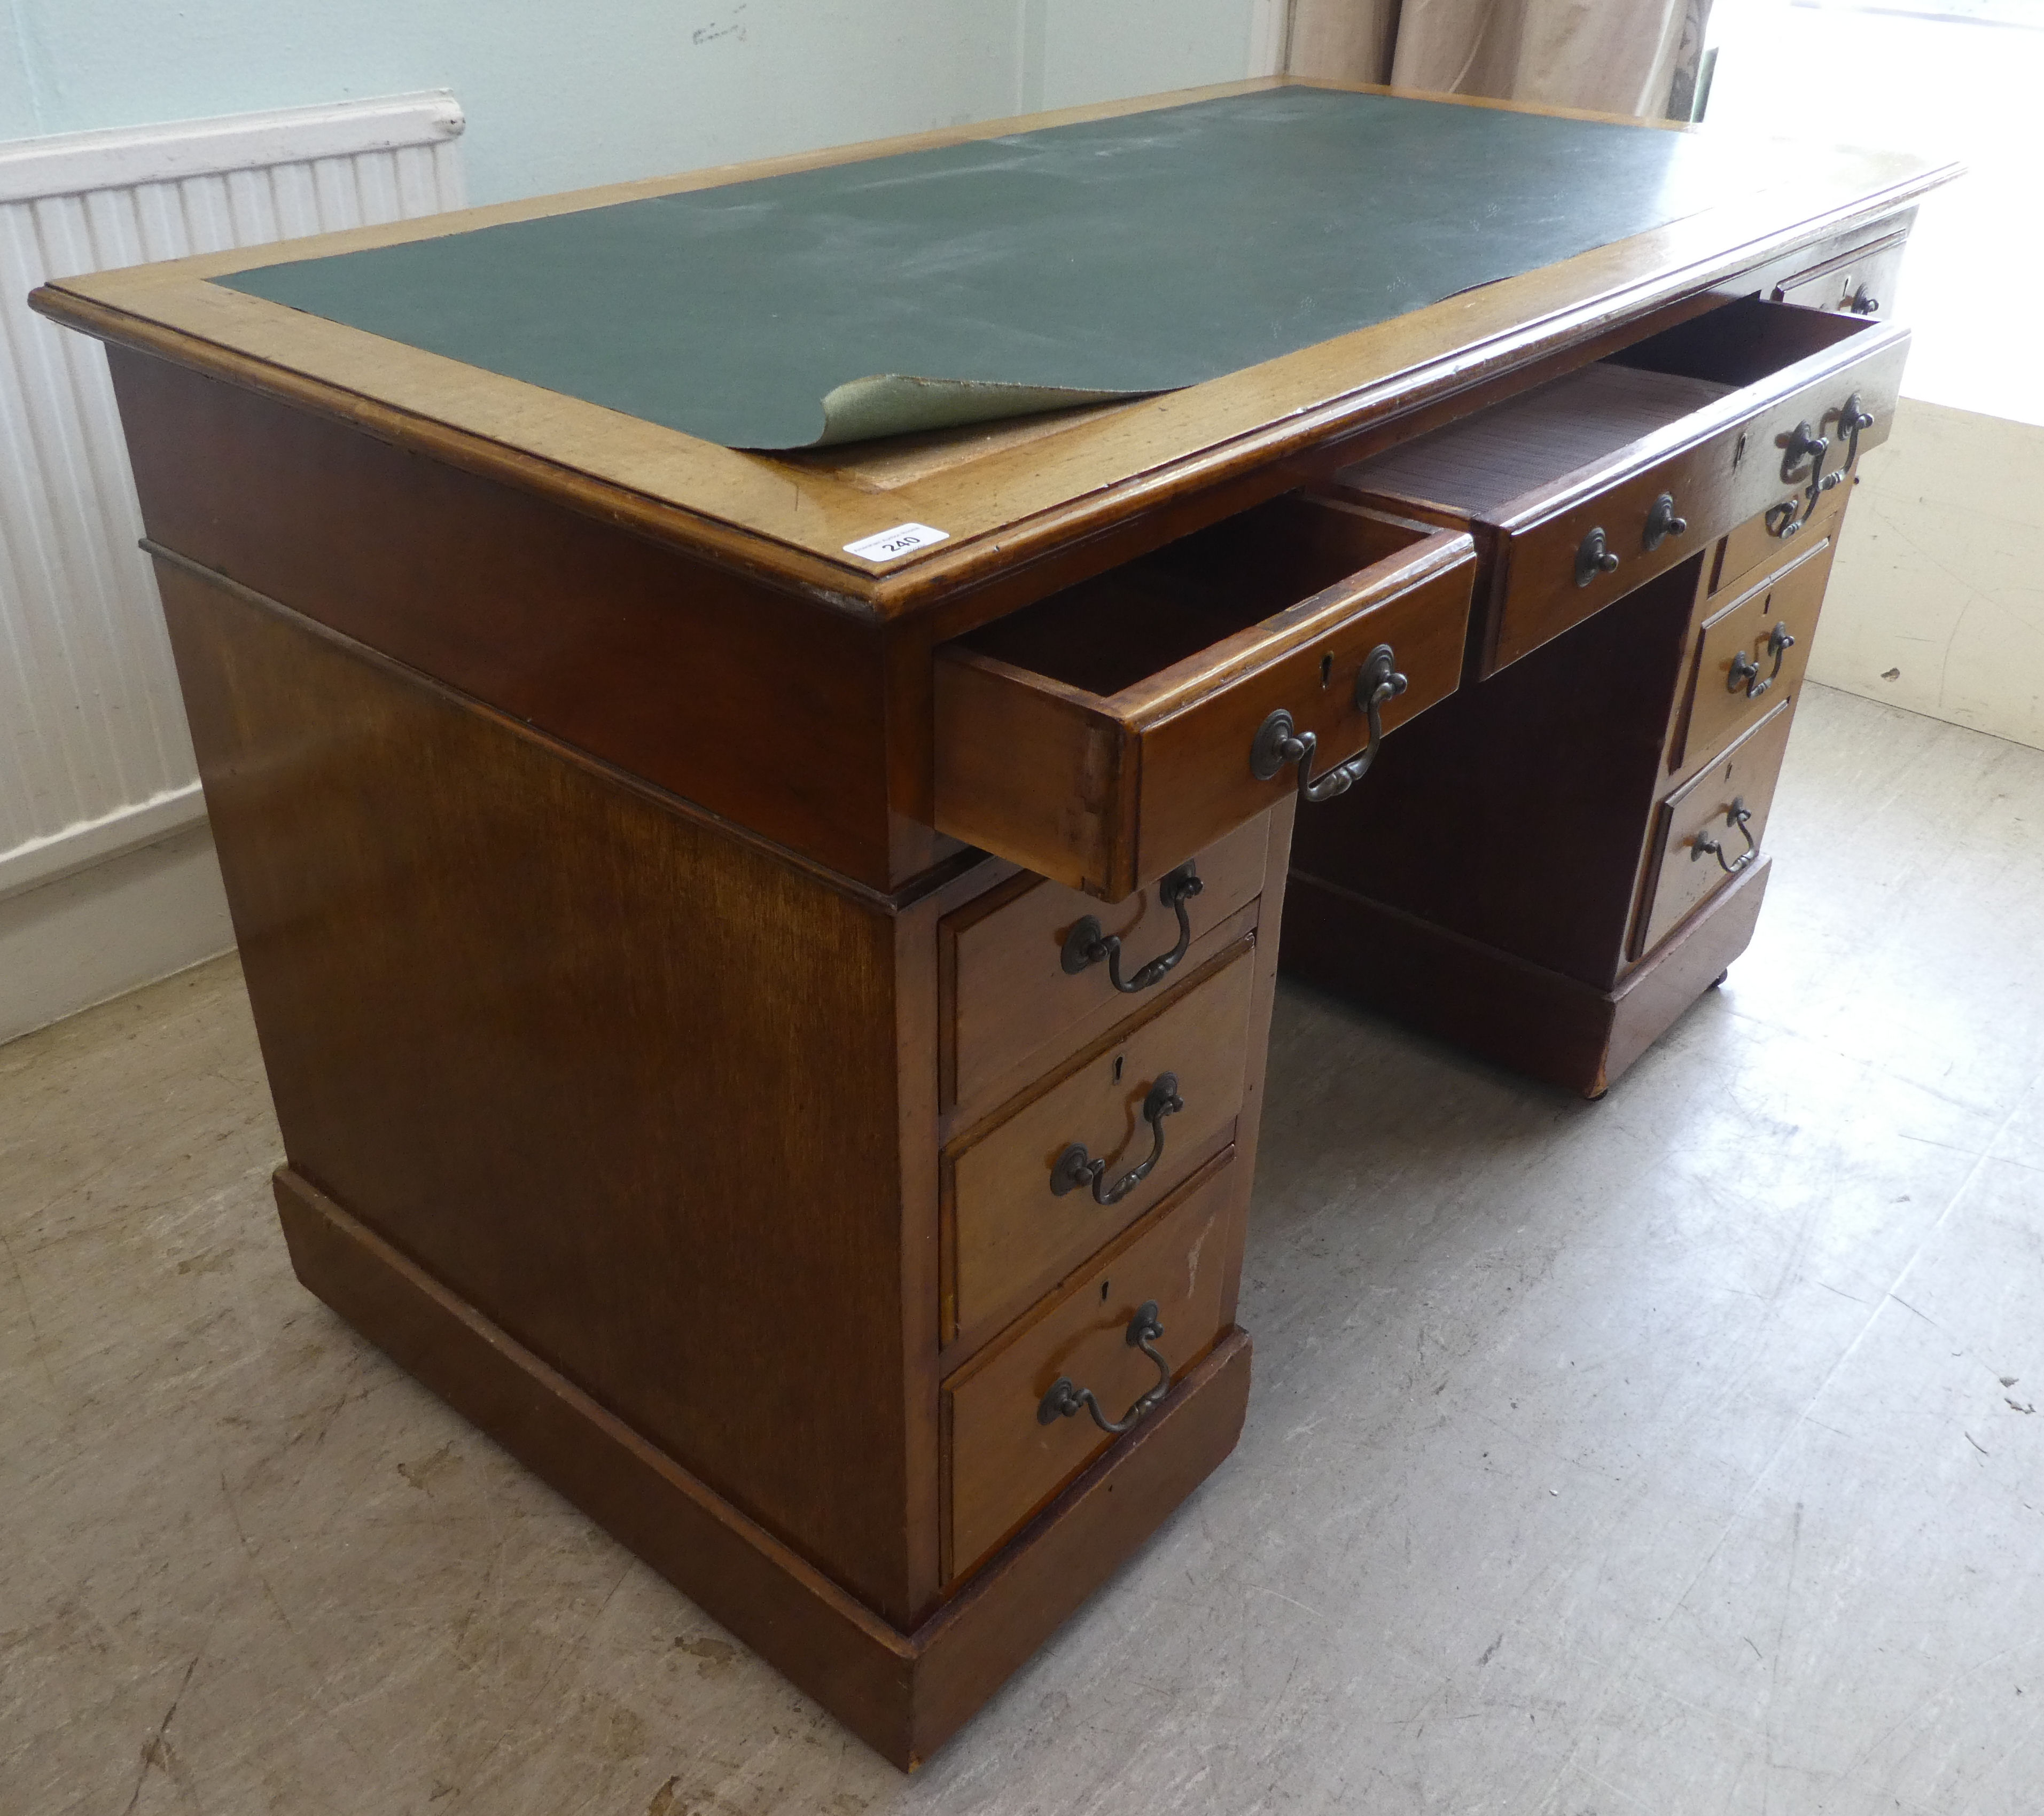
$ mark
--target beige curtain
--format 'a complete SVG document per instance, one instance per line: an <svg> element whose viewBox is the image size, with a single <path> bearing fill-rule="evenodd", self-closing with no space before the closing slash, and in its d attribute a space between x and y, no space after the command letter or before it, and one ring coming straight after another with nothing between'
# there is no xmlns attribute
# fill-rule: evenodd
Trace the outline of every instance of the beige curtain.
<svg viewBox="0 0 2044 1816"><path fill-rule="evenodd" d="M1428 92L1477 95L1647 117L1689 118L1710 0L1294 0L1288 67L1296 75L1381 83Z"/></svg>

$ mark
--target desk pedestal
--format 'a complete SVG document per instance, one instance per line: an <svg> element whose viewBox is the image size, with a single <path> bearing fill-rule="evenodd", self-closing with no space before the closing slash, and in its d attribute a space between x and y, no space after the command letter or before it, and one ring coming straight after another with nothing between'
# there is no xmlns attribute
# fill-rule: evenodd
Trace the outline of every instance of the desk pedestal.
<svg viewBox="0 0 2044 1816"><path fill-rule="evenodd" d="M1185 960L1131 998L1059 962L1078 900L1001 860L960 851L891 894L855 882L549 735L166 547L157 572L287 1159L275 1188L295 1269L306 1286L901 1767L911 1768L956 1730L1228 1453L1241 1427L1251 1350L1233 1321L1275 966L1261 916L1276 914L1289 852L1289 802L1204 850ZM1105 1203L1055 1186L1060 1142L1085 1142L1120 1176L1151 1143L1139 1109L1168 1069L1180 1096L1152 1168ZM1125 1437L1042 1409L1060 1380L1096 1390L1111 1419L1143 1406ZM1084 901L1147 952L1160 910Z"/></svg>
<svg viewBox="0 0 2044 1816"><path fill-rule="evenodd" d="M1754 932L1769 870L1761 843L1844 511L1842 490L1803 539L1784 545L1745 527L1488 679L1470 685L1394 745L1351 795L1301 820L1282 958L1287 972L1512 1069L1593 1099L1602 1094L1744 951Z"/></svg>

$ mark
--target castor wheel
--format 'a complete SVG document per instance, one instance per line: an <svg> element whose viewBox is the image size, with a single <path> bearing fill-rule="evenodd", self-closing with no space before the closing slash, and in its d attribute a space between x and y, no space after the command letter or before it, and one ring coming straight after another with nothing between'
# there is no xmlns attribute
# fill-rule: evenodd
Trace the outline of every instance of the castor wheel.
<svg viewBox="0 0 2044 1816"><path fill-rule="evenodd" d="M1725 984L1729 976L1728 968L1719 973L1708 987L1712 989L1716 989Z"/></svg>

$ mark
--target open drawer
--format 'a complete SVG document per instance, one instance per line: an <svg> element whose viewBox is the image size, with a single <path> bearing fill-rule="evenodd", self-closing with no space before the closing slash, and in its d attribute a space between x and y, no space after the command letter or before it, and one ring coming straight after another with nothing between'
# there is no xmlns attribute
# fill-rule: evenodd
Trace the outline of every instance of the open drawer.
<svg viewBox="0 0 2044 1816"><path fill-rule="evenodd" d="M1385 733L1454 689L1459 680L1474 570L1471 537L1326 498L1290 493L1037 602L938 650L936 676L936 824L939 830L1108 900L1119 900L1278 801L1307 770L1316 783L1369 748L1373 714Z"/></svg>
<svg viewBox="0 0 2044 1816"><path fill-rule="evenodd" d="M1343 495L1475 532L1488 566L1476 651L1477 672L1485 676L1525 655L1746 520L1762 514L1770 533L1792 539L1863 450L1887 437L1908 342L1906 330L1844 314L1750 298L1725 305L1566 376L1340 472L1335 485Z"/></svg>

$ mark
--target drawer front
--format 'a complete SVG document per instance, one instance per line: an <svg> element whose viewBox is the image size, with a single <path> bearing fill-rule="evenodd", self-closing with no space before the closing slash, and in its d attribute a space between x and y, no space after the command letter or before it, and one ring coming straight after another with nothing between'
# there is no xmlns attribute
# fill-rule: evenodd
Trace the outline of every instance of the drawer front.
<svg viewBox="0 0 2044 1816"><path fill-rule="evenodd" d="M1043 1399L1061 1378L1092 1391L1108 1419L1118 1421L1160 1380L1158 1365L1127 1340L1132 1320L1147 1302L1155 1302L1163 1333L1151 1343L1177 1380L1208 1352L1233 1319L1230 1297L1239 1260L1247 1181L1229 1150L1061 1297L944 1384L947 1499L945 1576L951 1580L988 1555L1114 1441L1082 1411L1073 1417L1039 1418Z"/></svg>
<svg viewBox="0 0 2044 1816"><path fill-rule="evenodd" d="M1147 729L1143 742L1138 811L1142 827L1140 870L1151 871L1249 816L1262 813L1297 786L1297 769L1288 765L1269 778L1258 776L1254 761L1260 734L1274 713L1288 714L1294 731L1312 735L1314 778L1362 753L1370 742L1369 716L1358 699L1358 684L1372 651L1385 646L1405 687L1380 708L1381 728L1388 734L1456 690L1463 666L1474 565L1471 544L1449 571L1435 574L1353 614L1336 630Z"/></svg>
<svg viewBox="0 0 2044 1816"><path fill-rule="evenodd" d="M1189 862L1201 888L1191 895L1167 879L1112 905L1034 875L1021 875L947 917L939 933L947 1001L943 1104L965 1119L1005 1099L1125 1015L1137 1012L1199 969L1229 936L1229 925L1259 896L1268 860L1270 816L1261 816L1201 850ZM1159 974L1156 968L1180 946L1179 906L1189 936L1182 958ZM1119 943L1105 957L1087 957L1110 943Z"/></svg>
<svg viewBox="0 0 2044 1816"><path fill-rule="evenodd" d="M1699 632L1682 736L1675 754L1675 768L1684 770L1730 745L1745 728L1794 691L1804 673L1832 562L1834 544L1827 537L1785 570L1740 593L1708 616Z"/></svg>
<svg viewBox="0 0 2044 1816"><path fill-rule="evenodd" d="M1765 512L1758 513L1731 528L1719 557L1712 593L1745 593L1781 568L1800 553L1801 543L1827 537L1835 539L1854 487L1842 485L1825 495L1809 522L1787 540L1775 534Z"/></svg>
<svg viewBox="0 0 2044 1816"><path fill-rule="evenodd" d="M1008 1118L944 1157L948 1250L943 1323L945 1340L969 1345L1022 1310L1155 1206L1234 1135L1247 1079L1249 1012L1255 973L1254 937L1243 941L1211 972L1149 1017L1086 1058ZM1088 1161L1104 1161L1100 1189L1108 1193L1155 1153L1148 1172L1104 1204L1067 1156L1076 1144ZM1169 1077L1180 1108L1149 1119L1160 1081Z"/></svg>
<svg viewBox="0 0 2044 1816"><path fill-rule="evenodd" d="M1120 901L1285 798L1297 786L1295 766L1253 767L1264 723L1281 710L1313 742L1316 776L1366 747L1371 716L1358 695L1380 644L1405 685L1379 701L1378 724L1388 732L1453 690L1459 681L1475 558L1470 537L1315 499L1289 497L1212 528L1235 536L1219 582L1178 544L1085 587L1072 589L937 651L935 693L936 826L941 830L1105 901ZM1285 602L1260 619L1283 578L1258 584L1259 567L1281 578L1304 566L1320 591L1277 595ZM1344 552L1362 566L1327 567Z"/></svg>
<svg viewBox="0 0 2044 1816"><path fill-rule="evenodd" d="M1907 240L1906 233L1891 236L1828 262L1777 286L1771 293L1773 301L1877 318L1891 313Z"/></svg>
<svg viewBox="0 0 2044 1816"><path fill-rule="evenodd" d="M1657 813L1652 850L1631 955L1637 958L1651 950L1683 920L1756 859L1787 741L1793 705L1793 697L1782 700L1716 762L1663 802Z"/></svg>
<svg viewBox="0 0 2044 1816"><path fill-rule="evenodd" d="M1803 361L1777 377L1735 392L1669 432L1678 446L1658 436L1640 446L1637 463L1573 482L1566 497L1545 499L1500 525L1495 629L1486 671L1504 666L1708 545L1736 524L1756 517L1777 547L1789 547L1807 512L1819 511L1838 490L1848 449L1864 450L1885 440L1891 425L1908 339L1900 329L1869 328L1864 345L1850 342L1818 363L1823 375L1810 380ZM1807 456L1793 458L1800 424L1827 440L1818 474ZM1854 397L1872 421L1854 439L1839 430L1840 411ZM1654 540L1657 507L1664 497L1685 528Z"/></svg>

